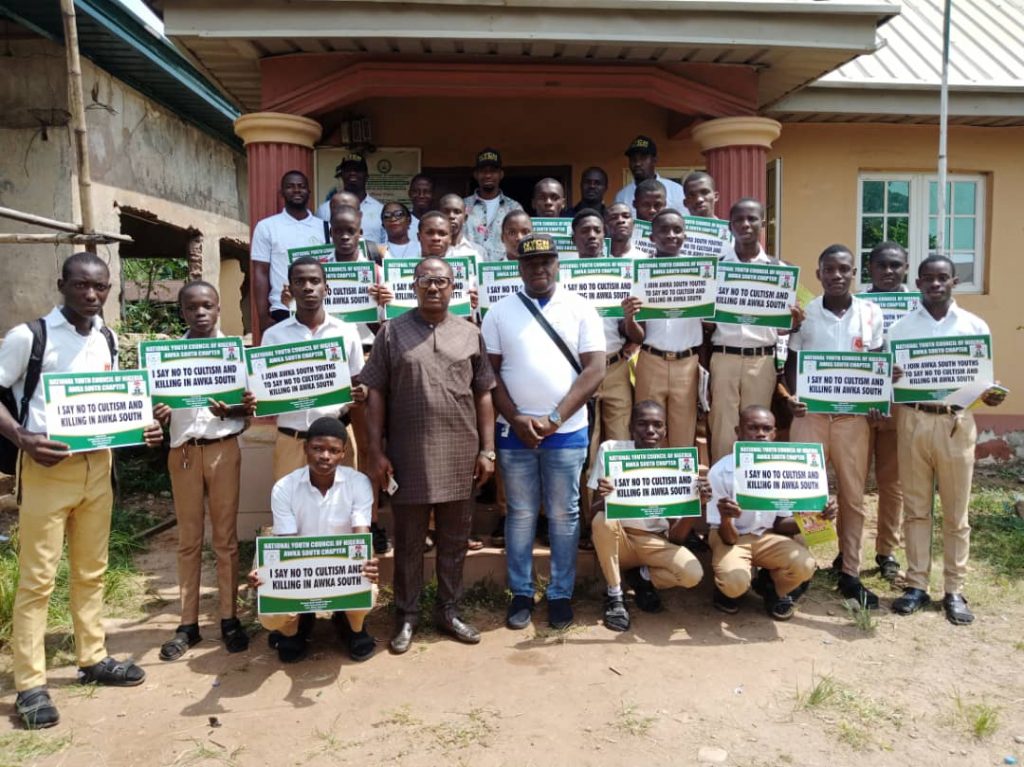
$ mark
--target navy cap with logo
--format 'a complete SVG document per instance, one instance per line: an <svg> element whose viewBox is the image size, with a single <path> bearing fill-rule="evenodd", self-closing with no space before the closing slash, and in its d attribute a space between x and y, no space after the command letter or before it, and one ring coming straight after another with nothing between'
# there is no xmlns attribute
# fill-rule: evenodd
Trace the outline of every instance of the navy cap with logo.
<svg viewBox="0 0 1024 767"><path fill-rule="evenodd" d="M558 251L554 241L550 236L543 234L529 234L520 240L517 246L518 259L528 258L536 256L553 256L558 257Z"/></svg>
<svg viewBox="0 0 1024 767"><path fill-rule="evenodd" d="M501 168L502 162L501 153L496 149L488 147L481 150L476 157L475 168L490 166Z"/></svg>
<svg viewBox="0 0 1024 767"><path fill-rule="evenodd" d="M653 155L657 155L656 143L650 137L643 135L638 135L633 140L625 152L626 157L636 153L640 153Z"/></svg>
<svg viewBox="0 0 1024 767"><path fill-rule="evenodd" d="M367 172L368 167L364 156L354 152L345 155L335 169L335 177L338 177L346 167L354 165Z"/></svg>

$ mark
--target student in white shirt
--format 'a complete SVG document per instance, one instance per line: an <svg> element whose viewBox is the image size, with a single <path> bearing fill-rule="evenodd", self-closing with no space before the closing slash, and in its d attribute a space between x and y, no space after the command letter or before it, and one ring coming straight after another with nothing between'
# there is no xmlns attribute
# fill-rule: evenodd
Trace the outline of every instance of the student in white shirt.
<svg viewBox="0 0 1024 767"><path fill-rule="evenodd" d="M167 404L156 405L153 412L161 422L170 426L169 474L171 479L178 533L178 578L181 606L181 621L172 638L162 645L159 656L164 661L176 660L202 639L199 627L199 609L205 506L208 501L213 550L216 562L221 636L229 653L241 652L248 648L248 636L236 616L238 569L237 522L241 457L237 437L246 427L246 417L255 411L255 398L247 391L242 405L230 406L211 398L209 407L172 410ZM219 295L212 284L195 280L183 287L178 294L179 309L189 329L184 338L215 338L223 335L217 328L220 312Z"/></svg>
<svg viewBox="0 0 1024 767"><path fill-rule="evenodd" d="M659 612L663 607L657 590L675 587L692 588L699 583L703 575L701 564L683 544L696 521L692 516L672 520L662 518L631 520L607 520L604 510L606 497L614 491L613 483L604 474L604 453L610 450L655 449L663 446L666 434L665 409L659 404L650 400L638 402L632 409L629 425L631 440L608 440L602 443L591 466L588 487L594 491L592 533L598 560L607 584L603 623L612 631L627 631L630 626L630 616L625 604L621 582L623 578L633 590L638 607L645 612ZM703 501L710 497L710 489L705 480L701 480L700 487Z"/></svg>
<svg viewBox="0 0 1024 767"><path fill-rule="evenodd" d="M275 323L288 318L290 312L281 300L282 290L286 282L289 263L289 249L325 244L326 240L323 222L308 210L309 188L307 177L301 171L289 171L282 177L280 190L285 206L281 212L260 220L254 228L251 249L251 256L253 267L252 284L260 330L264 331Z"/></svg>
<svg viewBox="0 0 1024 767"><path fill-rule="evenodd" d="M933 522L934 488L937 484L942 509L943 587L943 607L948 621L956 625L967 625L975 620L962 593L966 577L970 540L968 512L972 482L977 432L972 414L942 404L912 403L901 407L897 412L899 471L904 503L904 532L907 558L906 589L892 604L894 612L906 615L917 611L931 602L928 592L932 558L931 547ZM893 324L889 332L889 341L912 339L943 338L970 335L990 335L989 327L982 319L958 306L952 295L958 280L954 263L948 257L935 255L924 259L918 268L917 287L922 293L920 306ZM1006 393L992 388L983 395L982 402L991 407L1001 405ZM899 380L903 371L897 366L894 370L894 380Z"/></svg>
<svg viewBox="0 0 1024 767"><path fill-rule="evenodd" d="M687 175L683 180L681 185L684 193L684 205L689 215L707 218L715 218L715 207L718 201L719 197L713 177L705 171L694 171Z"/></svg>
<svg viewBox="0 0 1024 767"><path fill-rule="evenodd" d="M625 153L629 160L630 169L633 175L634 181L624 187L615 195L614 202L623 202L633 205L637 185L644 180L653 179L661 182L666 191L666 206L682 212L684 208L684 193L681 184L658 175L656 166L657 162L657 149L655 141L648 136L638 135L630 144Z"/></svg>
<svg viewBox="0 0 1024 767"><path fill-rule="evenodd" d="M763 598L767 612L775 620L788 620L794 614L795 604L816 569L815 559L805 545L794 539L800 531L790 512L763 512L743 511L736 501L734 490L734 456L730 454L719 459L710 469L708 475L712 496L706 510L715 582L713 606L729 615L739 611L739 600L752 584L751 567L761 568L753 587ZM775 419L768 407L752 405L742 409L736 431L737 440L770 442L775 440ZM835 501L830 499L824 510L824 518L833 519L836 513Z"/></svg>
<svg viewBox="0 0 1024 767"><path fill-rule="evenodd" d="M296 314L272 327L263 336L261 345L266 346L328 338L338 338L345 349L352 383L353 407L359 407L365 399L365 389L358 385L358 374L362 369L364 361L361 342L353 326L327 314L323 305L327 287L323 265L313 257L302 257L291 263L288 272L289 287L296 304ZM275 480L305 464L304 442L309 425L321 416L344 418L350 405L336 405L282 414L277 417L277 438L275 444L273 462Z"/></svg>
<svg viewBox="0 0 1024 767"><path fill-rule="evenodd" d="M278 480L272 489L273 536L318 536L369 533L373 496L372 484L366 476L341 464L347 447L347 435L344 427L336 418L324 417L312 422L304 449L307 464ZM281 662L290 663L300 661L306 655L316 613L259 616L261 624L270 631L269 645L277 650ZM332 620L346 644L350 657L356 661L365 661L375 653L375 639L363 627L369 609L333 613ZM374 557L363 564L363 576L376 587L379 561ZM259 570L252 570L248 577L251 587L258 588L262 582Z"/></svg>
<svg viewBox="0 0 1024 767"><path fill-rule="evenodd" d="M868 469L870 429L866 415L847 415L807 414L807 406L791 395L788 401L794 417L790 433L792 442L822 443L826 460L831 462L835 471L838 495L838 528L841 556L841 570L838 587L842 596L870 609L878 609L878 597L860 582L861 551L865 518L864 491ZM797 332L791 334L785 372L788 392L795 392L798 352L803 350L839 352L881 351L883 344L883 316L877 305L854 296L850 289L856 274L855 259L847 246L831 245L820 254L816 274L825 292L806 306L804 321Z"/></svg>
<svg viewBox="0 0 1024 767"><path fill-rule="evenodd" d="M439 202L440 210L448 218L450 225L451 244L449 254L458 257L469 257L477 259L478 264L485 260L485 252L483 247L468 240L464 231L467 215L464 200L457 194L445 194Z"/></svg>
<svg viewBox="0 0 1024 767"><path fill-rule="evenodd" d="M434 209L434 184L432 179L424 174L418 173L412 177L407 193L409 198L411 208L410 212L411 216L409 235L411 239L417 239L419 223L424 214Z"/></svg>
<svg viewBox="0 0 1024 767"><path fill-rule="evenodd" d="M604 221L607 234L611 240L611 252L614 257L641 258L645 256L633 243L635 223L632 206L623 202L616 202L606 207L604 215Z"/></svg>

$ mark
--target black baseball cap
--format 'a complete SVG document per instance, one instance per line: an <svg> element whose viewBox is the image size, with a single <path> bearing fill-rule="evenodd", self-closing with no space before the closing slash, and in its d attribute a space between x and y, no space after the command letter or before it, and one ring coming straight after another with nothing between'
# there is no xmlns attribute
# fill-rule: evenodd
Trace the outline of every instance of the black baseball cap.
<svg viewBox="0 0 1024 767"><path fill-rule="evenodd" d="M517 246L518 259L528 258L536 256L553 256L558 257L559 254L554 241L550 236L543 234L529 234L520 240Z"/></svg>
<svg viewBox="0 0 1024 767"><path fill-rule="evenodd" d="M357 153L351 153L343 157L342 161L335 167L335 177L338 177L346 166L355 165L364 171L368 171L368 167L364 156Z"/></svg>
<svg viewBox="0 0 1024 767"><path fill-rule="evenodd" d="M489 147L481 150L476 157L475 168L490 166L496 167L500 169L502 166L502 160L500 150Z"/></svg>
<svg viewBox="0 0 1024 767"><path fill-rule="evenodd" d="M649 137L644 135L638 135L633 140L625 152L626 157L636 153L640 153L653 155L657 155L657 149L655 141Z"/></svg>

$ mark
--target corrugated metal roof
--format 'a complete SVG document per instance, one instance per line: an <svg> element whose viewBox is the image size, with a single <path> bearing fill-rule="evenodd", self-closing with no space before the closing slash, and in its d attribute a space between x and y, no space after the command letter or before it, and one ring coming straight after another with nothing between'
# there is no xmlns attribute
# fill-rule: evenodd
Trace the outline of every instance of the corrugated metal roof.
<svg viewBox="0 0 1024 767"><path fill-rule="evenodd" d="M1024 89L1024 0L952 0L949 80L951 88L995 90L1008 89ZM941 52L943 36L943 0L904 0L900 14L879 29L879 37L885 41L885 46L873 54L861 56L816 81L814 87L903 88L938 86L941 80Z"/></svg>

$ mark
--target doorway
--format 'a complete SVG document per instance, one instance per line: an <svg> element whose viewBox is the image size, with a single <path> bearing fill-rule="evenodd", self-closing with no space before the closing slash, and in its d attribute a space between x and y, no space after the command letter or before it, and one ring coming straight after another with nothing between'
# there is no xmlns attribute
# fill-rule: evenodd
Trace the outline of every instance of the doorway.
<svg viewBox="0 0 1024 767"><path fill-rule="evenodd" d="M567 205L571 205L574 198L574 191L572 183L572 165L529 165L527 166L506 166L501 187L504 194L520 203L525 210L532 213L532 198L534 185L543 178L549 177L558 180L565 190ZM434 181L435 201L447 194L453 193L465 197L470 195L476 186L473 176L473 168L469 166L459 167L423 167L422 172Z"/></svg>

